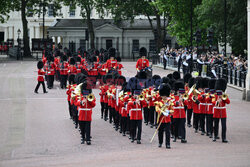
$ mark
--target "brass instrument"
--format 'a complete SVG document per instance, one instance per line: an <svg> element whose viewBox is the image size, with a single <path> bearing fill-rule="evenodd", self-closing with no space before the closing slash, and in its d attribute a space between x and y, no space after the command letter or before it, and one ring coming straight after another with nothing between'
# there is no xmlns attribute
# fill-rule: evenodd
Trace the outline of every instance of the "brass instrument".
<svg viewBox="0 0 250 167"><path fill-rule="evenodd" d="M188 100L189 96L186 92L183 96L184 101L185 100Z"/></svg>
<svg viewBox="0 0 250 167"><path fill-rule="evenodd" d="M78 85L74 88L74 91L72 91L71 98L74 99L76 95L77 96L80 97L81 93L81 87L83 83L82 83Z"/></svg>
<svg viewBox="0 0 250 167"><path fill-rule="evenodd" d="M226 93L223 93L221 98L223 99L221 100L227 100L228 96Z"/></svg>
<svg viewBox="0 0 250 167"><path fill-rule="evenodd" d="M138 98L139 101L141 101L145 99L145 96L142 94L140 94Z"/></svg>
<svg viewBox="0 0 250 167"><path fill-rule="evenodd" d="M87 96L87 100L91 102L95 99L95 97L93 93L92 93Z"/></svg>

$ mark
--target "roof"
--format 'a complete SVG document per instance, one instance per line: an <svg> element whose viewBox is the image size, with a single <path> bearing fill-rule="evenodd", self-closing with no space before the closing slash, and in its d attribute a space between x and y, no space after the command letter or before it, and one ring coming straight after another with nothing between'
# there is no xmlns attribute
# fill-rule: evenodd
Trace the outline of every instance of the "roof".
<svg viewBox="0 0 250 167"><path fill-rule="evenodd" d="M112 24L112 25L122 29L151 29L150 23L149 23L148 19L135 19L132 24L130 20L127 20L121 21L119 25L117 25L115 24L113 19L93 19L93 24L94 28L96 28L105 24ZM86 20L82 19L57 19L57 23L50 27L50 29L63 28L87 28L87 25ZM153 21L154 28L156 25L156 21ZM162 26L163 24L163 19L162 21Z"/></svg>

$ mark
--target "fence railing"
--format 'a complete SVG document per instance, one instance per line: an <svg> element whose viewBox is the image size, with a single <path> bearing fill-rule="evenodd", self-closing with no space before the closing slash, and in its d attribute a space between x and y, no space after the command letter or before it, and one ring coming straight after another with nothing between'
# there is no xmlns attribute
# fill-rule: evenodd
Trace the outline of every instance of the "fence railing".
<svg viewBox="0 0 250 167"><path fill-rule="evenodd" d="M234 67L223 66L225 65L214 64L216 74L218 78L225 78L228 82L228 83L238 87L245 88L246 86L246 79L247 71L243 71L239 69L235 69ZM178 68L178 64L175 57L168 57L166 63L166 67L169 68L173 68L177 70ZM197 63L195 60L193 63L193 69L194 71L198 71L197 67ZM163 57L160 57L159 59L159 63L156 64L163 66ZM207 69L211 69L209 64ZM182 69L182 68L183 67L179 68Z"/></svg>

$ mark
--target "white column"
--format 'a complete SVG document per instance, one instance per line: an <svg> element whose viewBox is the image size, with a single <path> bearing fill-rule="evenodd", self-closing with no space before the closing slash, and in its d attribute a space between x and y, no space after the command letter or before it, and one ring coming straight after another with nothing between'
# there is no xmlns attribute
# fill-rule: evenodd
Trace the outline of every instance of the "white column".
<svg viewBox="0 0 250 167"><path fill-rule="evenodd" d="M34 27L30 27L30 44L32 44L32 39L35 37L34 32Z"/></svg>
<svg viewBox="0 0 250 167"><path fill-rule="evenodd" d="M8 27L5 27L5 31L4 35L5 33L4 41L7 41L8 37L9 39L9 34Z"/></svg>
<svg viewBox="0 0 250 167"><path fill-rule="evenodd" d="M40 27L35 27L35 38L40 38Z"/></svg>
<svg viewBox="0 0 250 167"><path fill-rule="evenodd" d="M248 39L247 37L248 41L248 49L247 47L248 53L247 53L248 55L248 69L246 79L246 100L249 101L250 101L250 66L249 68L250 62L250 0L248 0L247 3L247 22L248 28L247 35Z"/></svg>

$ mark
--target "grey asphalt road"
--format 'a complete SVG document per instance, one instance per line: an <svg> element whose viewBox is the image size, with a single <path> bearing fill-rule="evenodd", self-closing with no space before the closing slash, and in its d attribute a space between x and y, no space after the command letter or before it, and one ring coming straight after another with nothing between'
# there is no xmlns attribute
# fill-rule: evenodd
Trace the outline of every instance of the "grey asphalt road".
<svg viewBox="0 0 250 167"><path fill-rule="evenodd" d="M69 117L65 90L59 89L59 83L55 82L55 89L49 90L49 94L43 94L41 87L38 94L33 93L36 83L36 62L29 61L19 62L0 62L0 151L0 167L46 167L51 166L55 167L98 166L164 166L214 166L250 166L250 107L250 103L241 100L242 92L228 87L227 92L232 102L228 107L227 132L227 136L229 143L225 144L220 141L214 142L208 137L195 134L193 128L187 128L187 143L183 144L179 141L175 143L171 142L171 149L159 148L157 136L151 145L149 142L155 130L143 125L142 140L142 145L130 143L128 137L124 137L113 129L111 125L100 118L100 107L98 94L98 90L94 90L97 100L97 105L94 109L93 113L92 130L92 146L80 145L80 136ZM123 72L126 76L130 77L135 75L135 62L124 62L125 68ZM154 68L154 73L163 76L171 72L158 68Z"/></svg>

